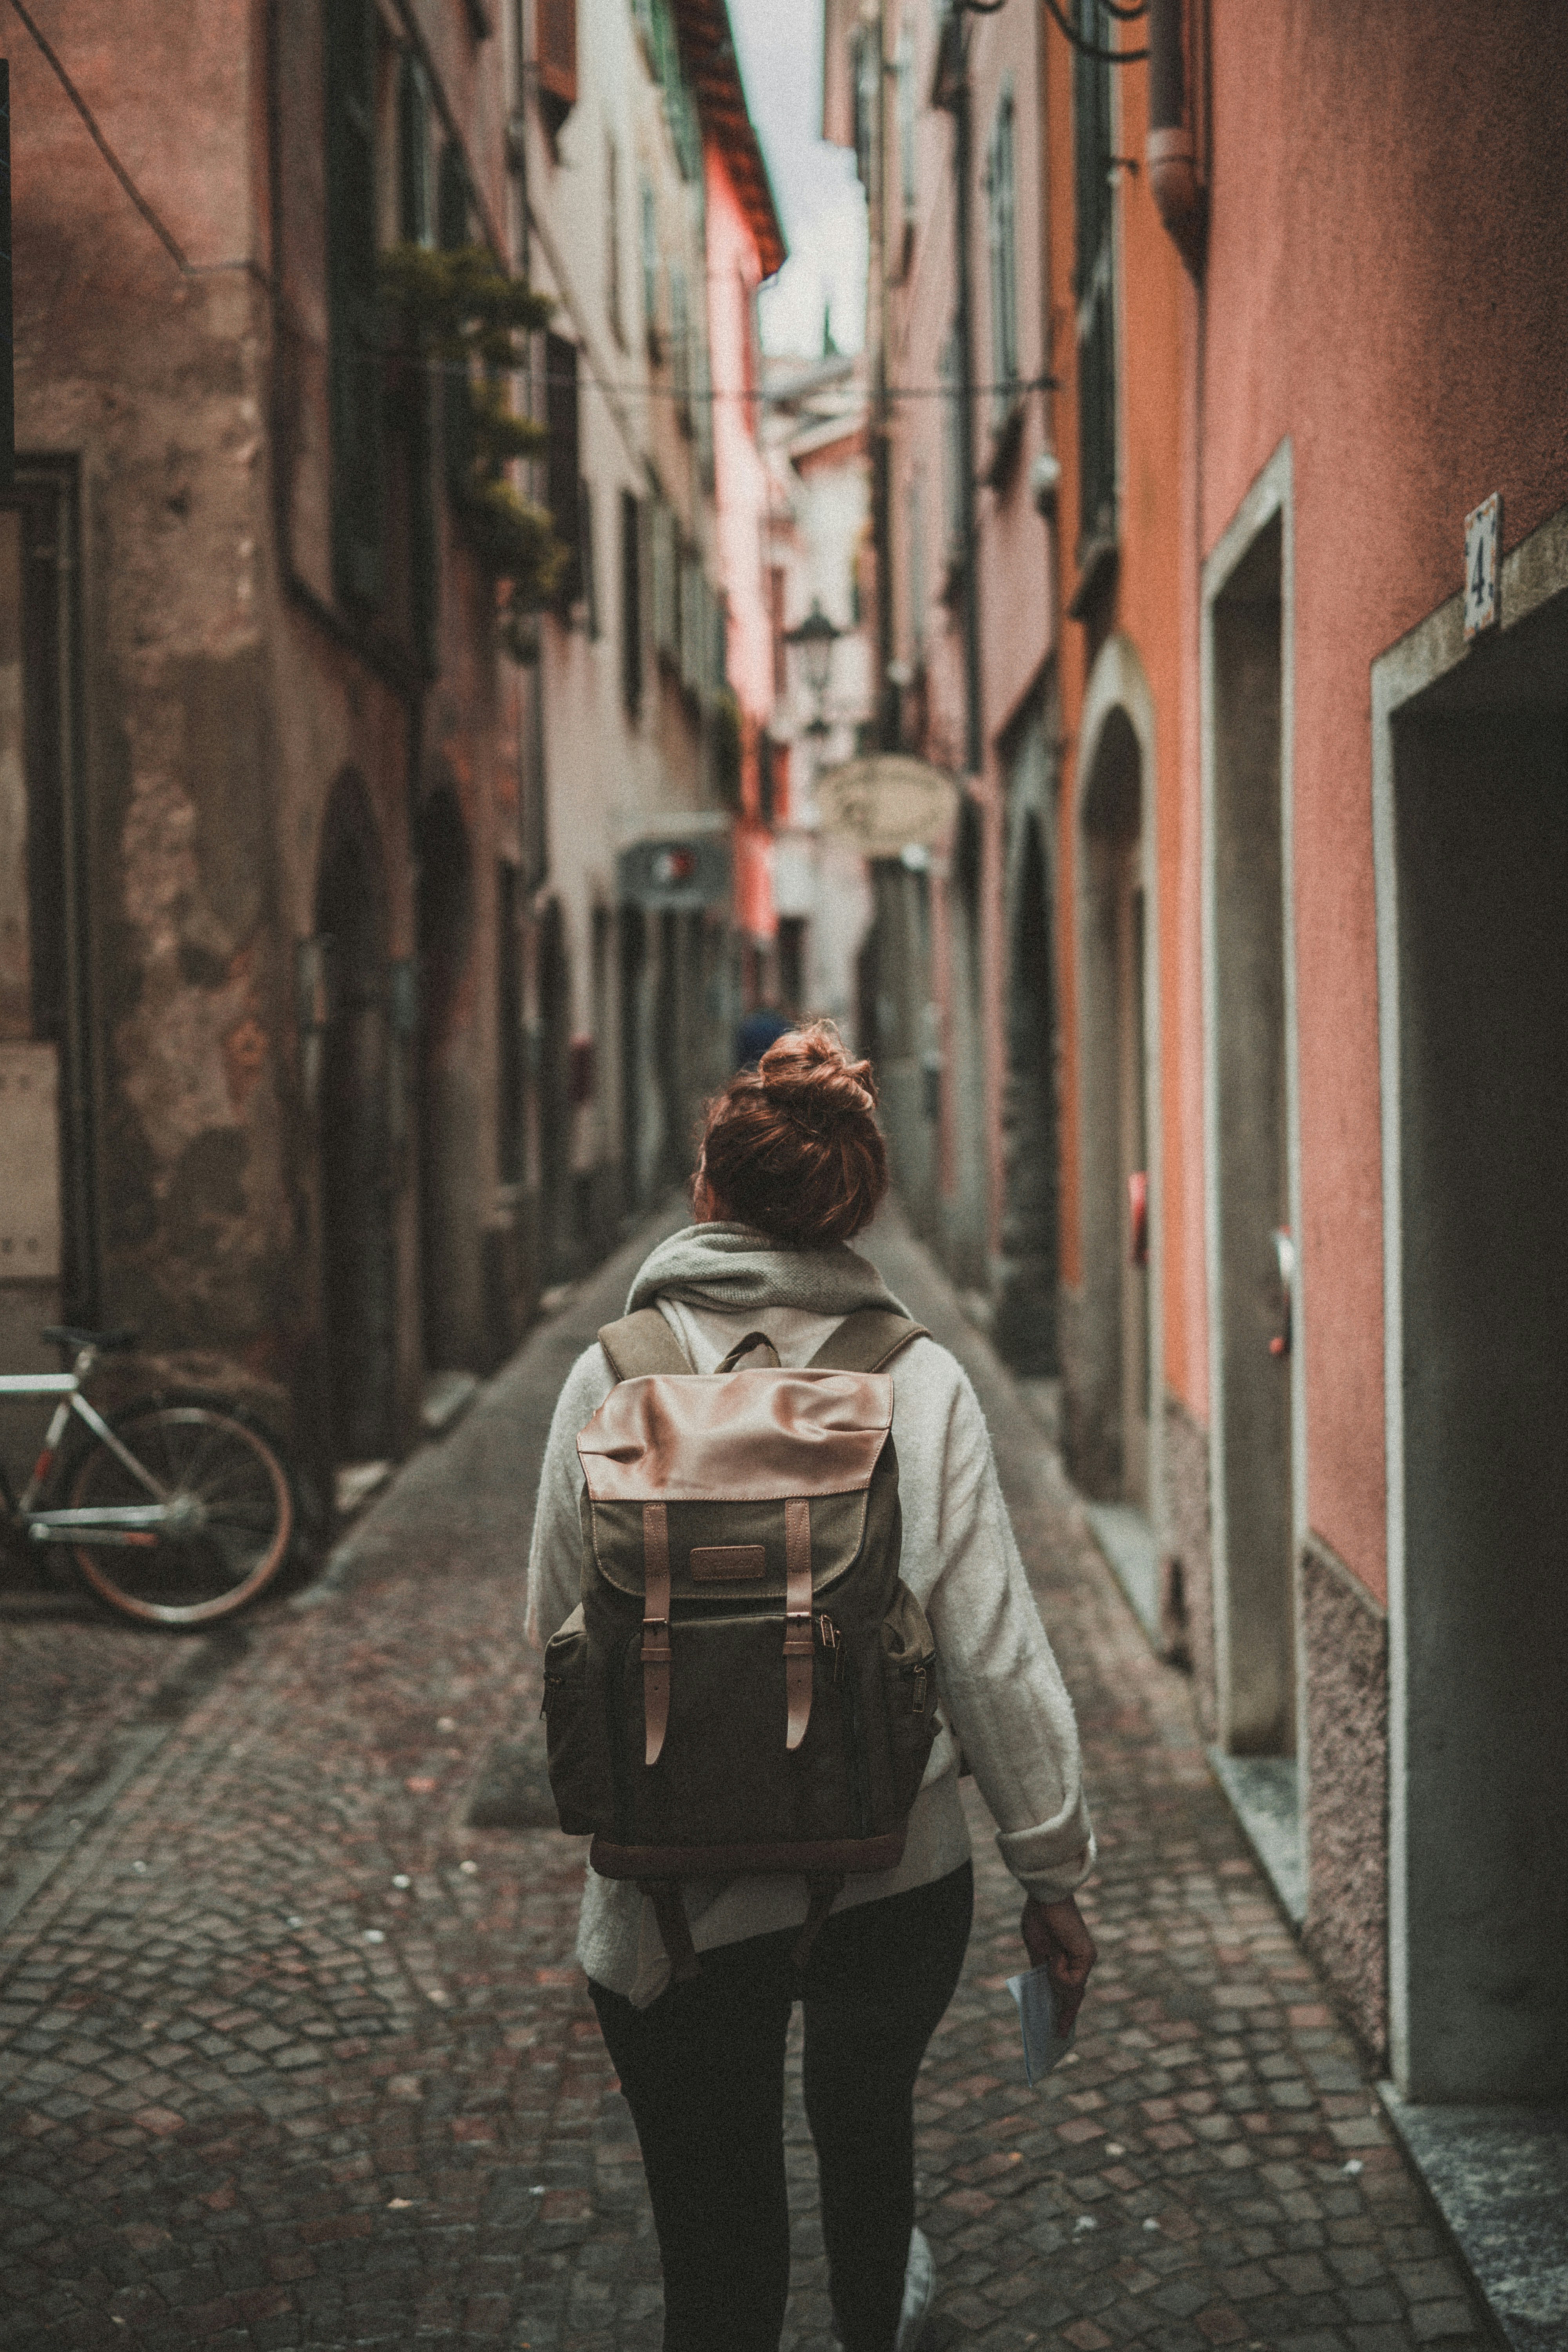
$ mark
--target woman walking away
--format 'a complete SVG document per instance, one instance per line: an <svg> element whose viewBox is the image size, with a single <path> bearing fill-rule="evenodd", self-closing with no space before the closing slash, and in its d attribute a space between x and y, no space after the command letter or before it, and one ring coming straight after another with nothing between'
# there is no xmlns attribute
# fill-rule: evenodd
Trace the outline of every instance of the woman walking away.
<svg viewBox="0 0 1568 2352"><path fill-rule="evenodd" d="M926 2047L957 1983L971 1924L973 1881L958 1779L962 1753L998 1824L1000 1853L1026 1895L1021 1930L1032 1961L1049 1967L1064 2024L1075 2017L1096 1954L1073 1897L1095 1859L1072 1710L1025 1578L975 1394L952 1355L910 1323L869 1262L847 1245L870 1221L889 1181L869 1063L851 1060L829 1024L784 1035L710 1104L693 1196L697 1223L654 1249L632 1285L626 1321L609 1327L567 1377L549 1436L529 1570L530 1634L545 1638L552 1775L565 1827L595 1832L576 1949L641 2145L664 2269L666 2352L777 2352L786 2306L790 2242L783 2133L784 2051L793 2003L804 2006L805 2109L816 2148L833 2315L846 2352L913 2352L935 2290L930 2246L914 2225L913 2087Z"/></svg>

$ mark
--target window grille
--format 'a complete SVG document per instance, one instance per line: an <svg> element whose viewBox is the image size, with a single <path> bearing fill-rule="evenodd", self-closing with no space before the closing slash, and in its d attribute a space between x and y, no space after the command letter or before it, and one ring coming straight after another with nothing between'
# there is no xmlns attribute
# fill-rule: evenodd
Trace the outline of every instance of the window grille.
<svg viewBox="0 0 1568 2352"><path fill-rule="evenodd" d="M621 530L620 543L622 687L626 714L634 721L639 717L642 706L644 667L643 627L643 507L634 492L623 489L620 499Z"/></svg>

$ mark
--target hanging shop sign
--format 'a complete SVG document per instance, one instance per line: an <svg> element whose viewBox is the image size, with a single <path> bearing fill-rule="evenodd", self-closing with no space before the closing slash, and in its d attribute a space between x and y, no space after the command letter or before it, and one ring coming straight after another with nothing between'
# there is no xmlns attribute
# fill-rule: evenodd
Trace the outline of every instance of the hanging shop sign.
<svg viewBox="0 0 1568 2352"><path fill-rule="evenodd" d="M953 777L910 755L882 752L863 756L822 772L816 781L814 794L824 830L851 839L868 859L897 857L908 847L941 848L950 840L958 810L959 789Z"/></svg>
<svg viewBox="0 0 1568 2352"><path fill-rule="evenodd" d="M632 843L619 853L618 879L620 900L649 911L700 911L723 903L730 896L731 881L731 854L728 835L698 833L689 836L647 839Z"/></svg>

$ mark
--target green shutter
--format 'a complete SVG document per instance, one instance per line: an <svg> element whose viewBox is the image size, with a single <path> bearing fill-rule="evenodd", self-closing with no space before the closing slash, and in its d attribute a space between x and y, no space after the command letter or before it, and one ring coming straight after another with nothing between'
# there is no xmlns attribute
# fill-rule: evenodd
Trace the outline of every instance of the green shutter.
<svg viewBox="0 0 1568 2352"><path fill-rule="evenodd" d="M376 17L374 0L327 0L325 17L327 214L326 256L330 324L329 387L333 570L339 598L365 608L379 605L383 593L384 373L377 283L374 158Z"/></svg>
<svg viewBox="0 0 1568 2352"><path fill-rule="evenodd" d="M410 594L411 620L416 653L423 667L433 675L438 670L439 543L437 505L437 397L435 385L425 376L416 388L415 411L408 433ZM399 64L398 109L400 229L405 241L428 246L434 237L434 204L431 167L431 107L429 87L423 65L412 53L405 52Z"/></svg>

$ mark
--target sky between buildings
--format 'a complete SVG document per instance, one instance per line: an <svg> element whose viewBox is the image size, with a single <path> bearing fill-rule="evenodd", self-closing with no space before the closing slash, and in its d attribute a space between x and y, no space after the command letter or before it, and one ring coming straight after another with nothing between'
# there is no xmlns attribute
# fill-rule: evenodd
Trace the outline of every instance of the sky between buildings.
<svg viewBox="0 0 1568 2352"><path fill-rule="evenodd" d="M856 352L862 341L866 260L866 212L851 152L821 142L822 11L812 0L730 0L730 13L750 110L763 143L791 257L761 300L763 346L770 354L811 356L823 350L825 313L830 316L834 342L840 351Z"/></svg>

